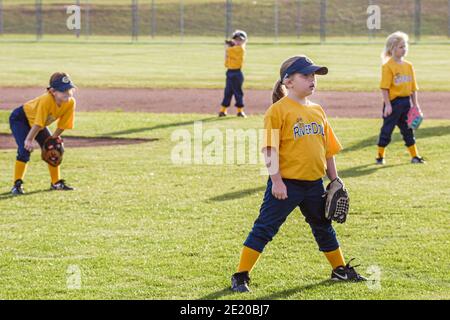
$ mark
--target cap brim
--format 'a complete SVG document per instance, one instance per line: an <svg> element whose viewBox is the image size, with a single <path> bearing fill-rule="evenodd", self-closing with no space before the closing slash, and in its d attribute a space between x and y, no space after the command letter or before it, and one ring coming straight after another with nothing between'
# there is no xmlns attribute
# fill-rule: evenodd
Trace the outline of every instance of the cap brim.
<svg viewBox="0 0 450 320"><path fill-rule="evenodd" d="M55 88L54 89L61 92L64 92L70 89L75 88L75 85L71 83L66 83L68 84L65 84L59 87Z"/></svg>
<svg viewBox="0 0 450 320"><path fill-rule="evenodd" d="M311 65L301 70L301 73L306 74L311 74L326 75L328 72L328 68L319 66Z"/></svg>

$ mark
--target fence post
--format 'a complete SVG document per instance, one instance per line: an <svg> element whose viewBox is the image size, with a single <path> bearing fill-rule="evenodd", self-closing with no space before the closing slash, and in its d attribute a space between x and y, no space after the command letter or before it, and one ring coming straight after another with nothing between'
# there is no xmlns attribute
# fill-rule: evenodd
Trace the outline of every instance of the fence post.
<svg viewBox="0 0 450 320"><path fill-rule="evenodd" d="M4 1L0 0L0 35L3 35L3 8L3 2Z"/></svg>
<svg viewBox="0 0 450 320"><path fill-rule="evenodd" d="M81 37L80 36L80 31L82 30L78 29L75 29L75 33L77 38ZM81 9L80 0L77 0L76 3L76 4L78 7L79 9L80 7L80 11L81 13Z"/></svg>
<svg viewBox="0 0 450 320"><path fill-rule="evenodd" d="M36 20L36 39L39 40L42 38L43 29L42 22L42 0L35 0L35 4Z"/></svg>
<svg viewBox="0 0 450 320"><path fill-rule="evenodd" d="M184 37L184 0L180 0L180 33L181 41L183 41Z"/></svg>
<svg viewBox="0 0 450 320"><path fill-rule="evenodd" d="M86 39L88 39L90 35L90 5L89 0L86 0L85 7L85 33Z"/></svg>
<svg viewBox="0 0 450 320"><path fill-rule="evenodd" d="M138 0L132 0L132 41L136 41L138 40L139 26L138 7Z"/></svg>
<svg viewBox="0 0 450 320"><path fill-rule="evenodd" d="M278 0L274 0L274 28L275 42L278 43L279 31L279 11Z"/></svg>
<svg viewBox="0 0 450 320"><path fill-rule="evenodd" d="M154 38L156 33L156 14L155 10L156 10L155 4L155 0L152 0L151 3L151 37Z"/></svg>
<svg viewBox="0 0 450 320"><path fill-rule="evenodd" d="M232 0L226 0L225 16L226 20L225 33L225 39L227 39L232 33Z"/></svg>
<svg viewBox="0 0 450 320"><path fill-rule="evenodd" d="M327 4L327 0L321 0L320 3L320 42L323 43L326 41L326 16Z"/></svg>
<svg viewBox="0 0 450 320"><path fill-rule="evenodd" d="M421 0L415 0L415 4L414 21L414 28L415 38L415 42L419 42L420 41L421 31Z"/></svg>
<svg viewBox="0 0 450 320"><path fill-rule="evenodd" d="M300 38L301 30L301 0L297 0L296 3L297 3L296 18L296 30L298 40Z"/></svg>

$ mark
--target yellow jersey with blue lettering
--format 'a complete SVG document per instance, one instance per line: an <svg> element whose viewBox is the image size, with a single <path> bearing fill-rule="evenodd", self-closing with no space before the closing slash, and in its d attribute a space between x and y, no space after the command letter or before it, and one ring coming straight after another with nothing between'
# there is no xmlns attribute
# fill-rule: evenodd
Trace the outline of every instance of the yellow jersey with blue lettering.
<svg viewBox="0 0 450 320"><path fill-rule="evenodd" d="M410 62L405 60L401 63L396 62L392 57L382 66L382 76L380 86L381 89L385 89L389 90L389 95L390 101L398 97L406 97L410 96L413 92L418 90L418 86L416 80L414 68Z"/></svg>
<svg viewBox="0 0 450 320"><path fill-rule="evenodd" d="M37 125L41 127L45 127L51 124L58 119L57 127L60 129L72 129L74 125L74 115L76 104L75 98L70 98L68 102L63 102L59 107L57 104L52 94L48 92L24 104L24 111L30 126Z"/></svg>
<svg viewBox="0 0 450 320"><path fill-rule="evenodd" d="M263 148L268 147L273 147L277 150L279 157L279 170L282 178L311 181L317 180L325 176L327 167L326 159L331 158L340 151L342 147L327 119L324 111L320 105L312 103L307 105L303 105L286 96L275 103L267 110L264 120L264 126L265 130Z"/></svg>
<svg viewBox="0 0 450 320"><path fill-rule="evenodd" d="M225 67L228 69L241 69L243 65L245 53L245 49L241 46L235 45L236 46L228 47L226 50Z"/></svg>

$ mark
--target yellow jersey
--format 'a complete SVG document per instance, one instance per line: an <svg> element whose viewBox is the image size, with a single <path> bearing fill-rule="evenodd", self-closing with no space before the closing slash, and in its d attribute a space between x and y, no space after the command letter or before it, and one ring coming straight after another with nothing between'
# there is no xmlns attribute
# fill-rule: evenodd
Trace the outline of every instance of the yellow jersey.
<svg viewBox="0 0 450 320"><path fill-rule="evenodd" d="M57 127L60 129L72 129L74 125L74 114L76 103L75 98L70 98L68 102L65 102L58 106L52 94L48 92L32 100L25 103L23 107L30 126L37 125L41 127L46 127L58 119Z"/></svg>
<svg viewBox="0 0 450 320"><path fill-rule="evenodd" d="M225 67L228 69L240 69L242 68L245 55L245 50L242 46L234 45L236 46L228 47L226 50Z"/></svg>
<svg viewBox="0 0 450 320"><path fill-rule="evenodd" d="M405 60L401 63L396 62L392 57L382 66L382 75L381 79L380 88L389 90L389 99L392 100L398 97L406 97L410 96L413 92L418 90L418 86L416 82L415 72L413 67L411 63Z"/></svg>
<svg viewBox="0 0 450 320"><path fill-rule="evenodd" d="M264 118L265 137L263 147L273 147L277 150L279 157L279 170L282 178L311 181L317 180L325 176L327 167L326 159L330 158L339 152L342 148L330 125L327 120L325 113L320 105L316 104L302 105L286 96L271 106L267 111Z"/></svg>

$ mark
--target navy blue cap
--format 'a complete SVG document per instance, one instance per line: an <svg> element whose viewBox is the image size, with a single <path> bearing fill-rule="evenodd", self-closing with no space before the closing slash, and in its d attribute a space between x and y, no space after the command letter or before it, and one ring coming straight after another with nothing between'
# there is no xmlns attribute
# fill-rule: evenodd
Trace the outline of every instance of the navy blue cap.
<svg viewBox="0 0 450 320"><path fill-rule="evenodd" d="M304 74L306 75L314 73L317 74L322 75L326 75L328 72L328 68L326 67L314 65L313 61L312 61L307 57L300 57L288 68L282 76L281 79L282 81L293 74L298 73Z"/></svg>
<svg viewBox="0 0 450 320"><path fill-rule="evenodd" d="M71 80L68 76L62 76L64 77L60 77L54 80L50 83L50 87L53 88L58 91L63 92L64 92L75 87L74 83Z"/></svg>

